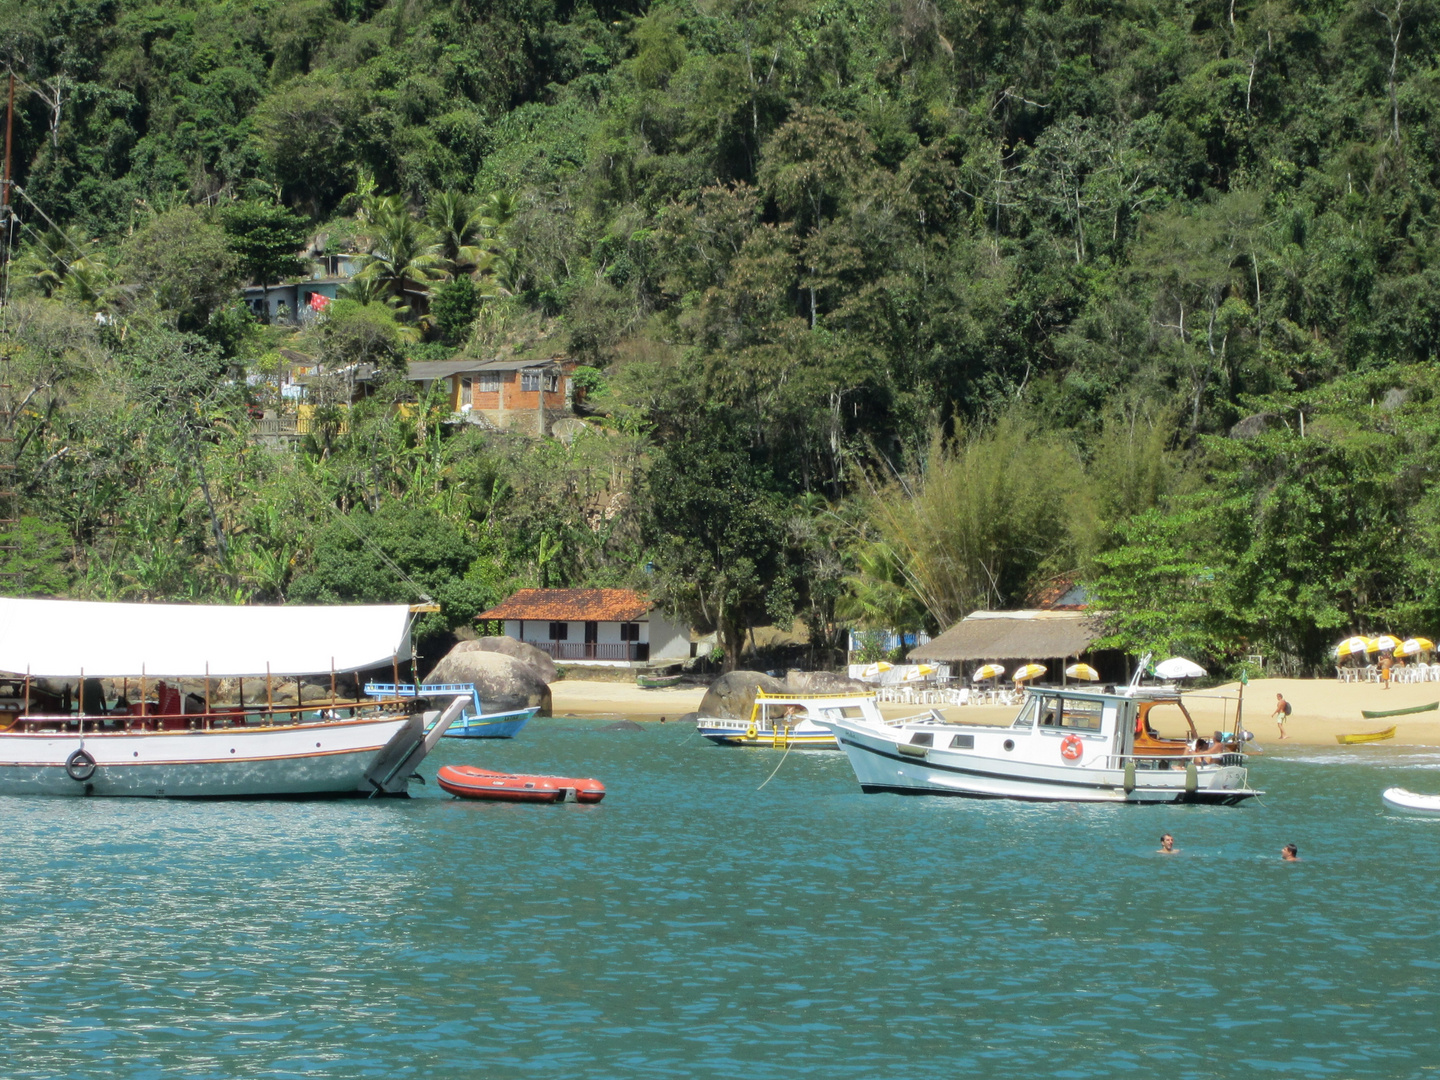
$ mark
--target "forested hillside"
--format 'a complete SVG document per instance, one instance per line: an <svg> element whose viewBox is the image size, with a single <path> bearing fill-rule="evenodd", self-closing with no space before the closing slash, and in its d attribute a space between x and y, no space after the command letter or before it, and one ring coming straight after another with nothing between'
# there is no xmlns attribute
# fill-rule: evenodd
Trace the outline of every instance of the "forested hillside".
<svg viewBox="0 0 1440 1080"><path fill-rule="evenodd" d="M748 626L804 620L820 660L849 626L937 628L975 608L1020 605L1049 583L1079 579L1115 618L1115 644L1182 651L1222 668L1256 652L1289 671L1316 667L1346 631L1440 631L1440 379L1434 362L1440 331L1440 6L1432 1L693 0L598 5L522 0L0 0L0 50L16 73L12 247L4 298L18 514L2 557L23 592L94 597L314 601L436 597L430 633L459 625L518 585L640 585L720 635L732 659ZM580 358L591 427L569 444L457 426L401 378L406 361L546 347ZM377 394L347 411L331 406L298 452L257 442L252 415L285 349L393 372ZM366 270L326 317L302 332L257 324L236 291L303 272L293 254L318 238L327 251L356 251Z"/></svg>

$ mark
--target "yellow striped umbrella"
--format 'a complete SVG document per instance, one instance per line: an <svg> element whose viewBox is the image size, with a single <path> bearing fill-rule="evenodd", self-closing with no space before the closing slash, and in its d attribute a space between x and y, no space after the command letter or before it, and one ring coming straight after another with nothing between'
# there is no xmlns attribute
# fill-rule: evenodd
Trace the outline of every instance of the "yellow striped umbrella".
<svg viewBox="0 0 1440 1080"><path fill-rule="evenodd" d="M873 678L887 671L891 670L892 666L889 662L881 661L869 665L864 668L861 673L861 678Z"/></svg>
<svg viewBox="0 0 1440 1080"><path fill-rule="evenodd" d="M1370 652L1378 651L1378 647L1373 640L1362 636L1355 636L1343 640L1336 648L1336 657L1341 660L1354 656L1363 655Z"/></svg>
<svg viewBox="0 0 1440 1080"><path fill-rule="evenodd" d="M1401 640L1389 634L1377 636L1374 640L1376 648L1380 651L1391 651L1397 648L1401 645Z"/></svg>
<svg viewBox="0 0 1440 1080"><path fill-rule="evenodd" d="M1083 663L1077 663L1065 668L1066 677L1087 681L1098 681L1100 677L1098 671L1091 666Z"/></svg>
<svg viewBox="0 0 1440 1080"><path fill-rule="evenodd" d="M1429 639L1421 637L1415 637L1404 640L1395 652L1399 656L1410 656L1425 652L1432 652L1435 647L1434 642Z"/></svg>
<svg viewBox="0 0 1440 1080"><path fill-rule="evenodd" d="M1004 675L1006 670L1003 665L995 664L986 664L979 668L972 677L975 682L998 678Z"/></svg>
<svg viewBox="0 0 1440 1080"><path fill-rule="evenodd" d="M1016 670L1013 676L1014 681L1017 683L1033 679L1045 674L1048 669L1043 665L1031 663L1023 666Z"/></svg>

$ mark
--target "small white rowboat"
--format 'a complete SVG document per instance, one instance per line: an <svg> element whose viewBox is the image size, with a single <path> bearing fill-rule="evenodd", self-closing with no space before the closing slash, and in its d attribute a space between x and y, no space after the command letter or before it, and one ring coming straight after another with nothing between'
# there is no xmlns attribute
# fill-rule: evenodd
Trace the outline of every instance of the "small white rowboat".
<svg viewBox="0 0 1440 1080"><path fill-rule="evenodd" d="M1440 795L1417 794L1402 788L1390 788L1382 792L1382 800L1390 807L1414 812L1440 815Z"/></svg>

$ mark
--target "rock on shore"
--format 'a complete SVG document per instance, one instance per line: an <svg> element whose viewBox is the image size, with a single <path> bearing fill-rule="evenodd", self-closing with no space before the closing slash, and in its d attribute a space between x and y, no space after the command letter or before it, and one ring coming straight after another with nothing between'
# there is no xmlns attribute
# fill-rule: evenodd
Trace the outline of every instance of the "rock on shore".
<svg viewBox="0 0 1440 1080"><path fill-rule="evenodd" d="M425 685L466 683L474 685L486 712L492 712L539 706L539 715L551 716L552 698L550 688L533 667L520 659L498 652L474 648L475 642L462 642L442 659L425 679Z"/></svg>
<svg viewBox="0 0 1440 1080"><path fill-rule="evenodd" d="M866 684L832 672L790 671L784 680L758 672L741 670L722 675L712 683L701 703L698 714L703 717L747 719L751 714L757 691L762 689L768 694L802 693L811 694L870 694L875 689Z"/></svg>
<svg viewBox="0 0 1440 1080"><path fill-rule="evenodd" d="M491 636L457 643L447 656L476 651L494 652L509 656L524 663L547 685L557 679L557 670L551 656L533 645L505 636Z"/></svg>

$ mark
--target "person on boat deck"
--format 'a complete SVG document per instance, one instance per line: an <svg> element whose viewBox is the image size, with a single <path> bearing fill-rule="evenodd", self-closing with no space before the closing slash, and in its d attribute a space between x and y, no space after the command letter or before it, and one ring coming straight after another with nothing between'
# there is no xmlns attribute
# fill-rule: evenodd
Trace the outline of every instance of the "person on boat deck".
<svg viewBox="0 0 1440 1080"><path fill-rule="evenodd" d="M1161 846L1158 850L1158 853L1169 854L1174 854L1180 851L1174 847L1173 835L1167 833L1162 835L1161 840Z"/></svg>

